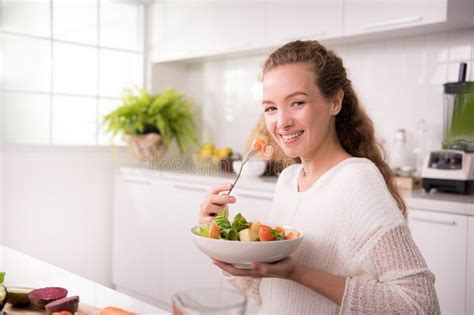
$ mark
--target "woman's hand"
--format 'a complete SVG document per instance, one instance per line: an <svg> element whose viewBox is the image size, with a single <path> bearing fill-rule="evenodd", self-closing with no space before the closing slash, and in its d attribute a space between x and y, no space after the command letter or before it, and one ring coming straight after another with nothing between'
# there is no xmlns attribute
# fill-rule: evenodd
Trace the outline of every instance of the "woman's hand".
<svg viewBox="0 0 474 315"><path fill-rule="evenodd" d="M233 184L229 184L213 186L205 197L204 201L201 203L199 217L199 223L201 224L210 222L215 216L221 212L223 208L227 206L227 204L236 202L236 198L233 196L229 196L223 193L230 190Z"/></svg>
<svg viewBox="0 0 474 315"><path fill-rule="evenodd" d="M270 277L290 280L307 287L331 300L339 305L341 305L345 290L346 282L347 278L326 272L322 270L311 268L289 257L274 263L252 263L251 270L240 269L236 268L232 265L213 259L213 263L221 269L234 276L244 276L260 278Z"/></svg>
<svg viewBox="0 0 474 315"><path fill-rule="evenodd" d="M294 260L290 257L274 263L258 263L256 262L252 263L251 269L241 269L237 268L230 264L222 262L223 261L213 260L213 263L220 268L230 274L234 276L246 276L258 278L270 277L286 279L290 280L294 280L296 274L298 269L301 265Z"/></svg>

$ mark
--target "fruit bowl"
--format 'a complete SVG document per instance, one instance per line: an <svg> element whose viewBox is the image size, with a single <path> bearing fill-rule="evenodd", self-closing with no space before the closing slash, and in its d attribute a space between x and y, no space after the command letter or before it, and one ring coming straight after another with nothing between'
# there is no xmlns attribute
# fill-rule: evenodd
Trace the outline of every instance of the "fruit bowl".
<svg viewBox="0 0 474 315"><path fill-rule="evenodd" d="M301 231L288 227L284 227L285 229L294 230L299 232L299 237L292 239L269 241L264 242L260 241L243 242L245 241L234 241L219 239L214 239L201 236L196 233L198 226L194 226L191 230L194 241L196 245L203 253L212 258L228 263L232 264L236 267L242 269L250 269L251 262L259 262L272 263L284 259L296 251L303 241L304 236Z"/></svg>

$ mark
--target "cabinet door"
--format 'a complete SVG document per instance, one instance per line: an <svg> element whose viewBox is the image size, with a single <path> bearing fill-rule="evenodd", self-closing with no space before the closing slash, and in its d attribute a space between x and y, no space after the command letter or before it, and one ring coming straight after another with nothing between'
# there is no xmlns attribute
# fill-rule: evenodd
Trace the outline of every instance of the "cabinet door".
<svg viewBox="0 0 474 315"><path fill-rule="evenodd" d="M246 50L263 45L265 20L264 16L265 2L260 0L254 1L232 0L209 1L203 0L167 1L155 3L152 11L153 17L152 29L153 37L153 55L154 61L174 60L205 56L228 52ZM236 22L237 17L241 22Z"/></svg>
<svg viewBox="0 0 474 315"><path fill-rule="evenodd" d="M159 280L162 294L158 297L169 304L174 293L195 287L221 287L222 279L216 266L212 264L211 259L199 250L194 244L191 233L191 228L198 224L199 207L209 189L208 185L196 183L170 180L161 180L156 184L167 189L167 194L162 194L161 190L155 190L155 209L161 213L160 220L155 222L155 229L164 232L163 238L155 243L154 248L161 253L161 269L154 272L152 277Z"/></svg>
<svg viewBox="0 0 474 315"><path fill-rule="evenodd" d="M391 0L344 0L344 35L360 34L385 30L401 28L446 21L447 17L447 0L399 0L395 1Z"/></svg>
<svg viewBox="0 0 474 315"><path fill-rule="evenodd" d="M321 39L338 37L342 35L343 19L343 0L269 0L267 3L267 29L266 34L269 45L277 45L299 39Z"/></svg>
<svg viewBox="0 0 474 315"><path fill-rule="evenodd" d="M426 261L429 268L436 275L436 288L440 304L442 314L466 314L466 270L467 264L466 260L467 232L467 217L463 216L441 213L410 209L409 212L409 224L413 238L418 246Z"/></svg>
<svg viewBox="0 0 474 315"><path fill-rule="evenodd" d="M113 282L116 286L131 289L142 295L150 296L159 296L163 293L160 289L159 280L153 277L154 270L162 269L162 263L153 246L155 239L153 223L156 219L156 213L151 198L153 191L152 181L144 177L137 177L117 175L115 179L114 194L113 229L113 272L112 276Z"/></svg>
<svg viewBox="0 0 474 315"><path fill-rule="evenodd" d="M467 292L466 296L467 306L467 310L466 314L474 314L474 217L469 217L468 222L468 241L467 252L468 256L467 265Z"/></svg>

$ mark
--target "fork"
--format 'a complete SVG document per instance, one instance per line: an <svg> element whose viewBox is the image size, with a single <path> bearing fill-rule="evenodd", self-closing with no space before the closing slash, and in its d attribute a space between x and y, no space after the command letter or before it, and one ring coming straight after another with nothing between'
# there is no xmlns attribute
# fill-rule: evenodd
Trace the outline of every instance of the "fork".
<svg viewBox="0 0 474 315"><path fill-rule="evenodd" d="M258 149L253 149L246 153L242 161L237 177L233 183L232 186L228 192L227 195L230 195L231 192L235 186L241 174L243 167L245 164L247 162L259 153L261 151Z"/></svg>

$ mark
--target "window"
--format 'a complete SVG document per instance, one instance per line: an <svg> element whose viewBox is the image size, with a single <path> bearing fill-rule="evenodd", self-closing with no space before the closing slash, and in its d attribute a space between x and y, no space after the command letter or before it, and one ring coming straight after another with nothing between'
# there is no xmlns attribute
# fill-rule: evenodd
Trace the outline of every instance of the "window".
<svg viewBox="0 0 474 315"><path fill-rule="evenodd" d="M143 86L144 68L144 4L137 0L0 0L0 121L1 133L6 143L67 145L95 145L122 144L121 140L111 138L101 127L102 117L119 105L123 89Z"/></svg>

